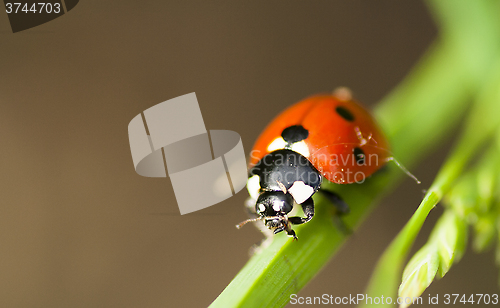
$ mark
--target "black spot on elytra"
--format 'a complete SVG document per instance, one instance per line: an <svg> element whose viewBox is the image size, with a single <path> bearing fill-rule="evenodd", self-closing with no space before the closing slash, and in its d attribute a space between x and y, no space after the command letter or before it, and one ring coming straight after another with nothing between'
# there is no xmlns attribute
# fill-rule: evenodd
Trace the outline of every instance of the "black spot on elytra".
<svg viewBox="0 0 500 308"><path fill-rule="evenodd" d="M339 106L334 110L341 116L341 117L347 121L352 122L356 119L355 118L353 114L347 109L345 107Z"/></svg>
<svg viewBox="0 0 500 308"><path fill-rule="evenodd" d="M292 144L303 140L307 138L309 133L303 126L299 125L294 125L284 129L281 135L287 144Z"/></svg>
<svg viewBox="0 0 500 308"><path fill-rule="evenodd" d="M365 161L365 155L364 151L360 148L359 147L355 147L353 150L353 153L355 157L356 161L358 165L363 165Z"/></svg>

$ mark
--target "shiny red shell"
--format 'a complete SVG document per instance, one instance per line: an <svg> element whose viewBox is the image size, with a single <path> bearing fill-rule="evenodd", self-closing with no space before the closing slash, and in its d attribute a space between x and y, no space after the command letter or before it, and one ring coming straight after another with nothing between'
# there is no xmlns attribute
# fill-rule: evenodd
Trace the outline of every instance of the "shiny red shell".
<svg viewBox="0 0 500 308"><path fill-rule="evenodd" d="M371 175L385 164L390 156L389 147L387 140L369 112L352 99L345 99L332 95L316 95L299 102L286 109L271 122L258 138L251 153L250 162L250 168L261 160L269 152L268 147L276 138L280 138L282 132L285 128L295 125L301 125L310 133L304 141L308 149L308 153L304 154L325 178L334 183L343 184L358 182Z"/></svg>

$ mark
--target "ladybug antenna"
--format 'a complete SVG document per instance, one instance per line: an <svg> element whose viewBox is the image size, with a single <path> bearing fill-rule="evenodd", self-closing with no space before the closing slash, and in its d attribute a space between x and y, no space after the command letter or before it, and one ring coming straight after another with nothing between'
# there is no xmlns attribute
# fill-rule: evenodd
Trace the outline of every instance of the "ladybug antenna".
<svg viewBox="0 0 500 308"><path fill-rule="evenodd" d="M421 182L410 172L400 163L393 157L391 156L386 159L386 162L390 162L391 161L395 163L404 173L414 180L417 184L421 184Z"/></svg>
<svg viewBox="0 0 500 308"><path fill-rule="evenodd" d="M236 226L237 229L239 229L245 225L246 224L250 222L254 222L262 219L261 217L257 217L259 218L248 219L242 222L237 225Z"/></svg>

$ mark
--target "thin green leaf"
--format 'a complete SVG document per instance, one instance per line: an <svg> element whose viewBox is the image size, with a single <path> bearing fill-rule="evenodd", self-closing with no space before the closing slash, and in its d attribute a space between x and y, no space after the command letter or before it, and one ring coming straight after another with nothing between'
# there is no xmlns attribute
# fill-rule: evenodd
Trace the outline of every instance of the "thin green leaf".
<svg viewBox="0 0 500 308"><path fill-rule="evenodd" d="M408 263L403 273L403 277L398 296L402 298L409 298L419 297L432 282L436 277L441 278L448 272L452 264L459 261L465 250L467 239L467 225L464 220L456 216L451 210L447 210L440 218L429 238L428 242L414 255ZM403 304L399 307L408 307L410 304Z"/></svg>
<svg viewBox="0 0 500 308"><path fill-rule="evenodd" d="M435 244L439 257L439 268L438 275L440 279L448 272L452 264L458 262L464 254L467 241L467 225L465 221L454 214L451 210L447 210L439 220L435 228L436 231L431 235L431 239Z"/></svg>
<svg viewBox="0 0 500 308"><path fill-rule="evenodd" d="M420 296L424 290L428 287L435 277L439 267L439 256L435 245L432 244L423 246L414 256L410 261L404 271L402 282L399 288L399 296L403 298L412 298ZM410 306L410 304L402 303L399 308L405 308Z"/></svg>

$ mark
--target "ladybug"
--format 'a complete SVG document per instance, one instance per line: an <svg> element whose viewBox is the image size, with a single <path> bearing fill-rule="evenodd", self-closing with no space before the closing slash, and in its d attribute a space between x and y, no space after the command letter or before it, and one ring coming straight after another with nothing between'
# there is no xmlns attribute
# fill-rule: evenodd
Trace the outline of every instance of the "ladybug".
<svg viewBox="0 0 500 308"><path fill-rule="evenodd" d="M362 183L369 176L381 168L386 162L393 160L389 151L389 143L369 112L353 100L348 89L340 88L332 94L315 95L293 105L281 113L270 123L257 140L251 153L247 186L250 196L246 206L256 218L246 220L237 226L239 228L248 222L262 220L267 228L276 234L285 230L289 236L298 239L291 226L309 222L314 217L314 204L312 196L318 192L322 193L336 206L340 213L349 213L349 207L333 192L322 189L322 183L326 180L339 184ZM302 206L305 217L294 216L288 217L295 204Z"/></svg>

